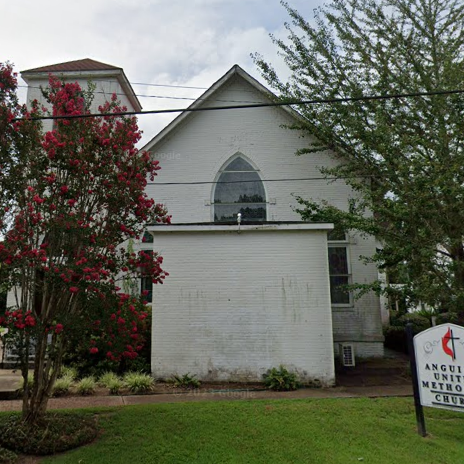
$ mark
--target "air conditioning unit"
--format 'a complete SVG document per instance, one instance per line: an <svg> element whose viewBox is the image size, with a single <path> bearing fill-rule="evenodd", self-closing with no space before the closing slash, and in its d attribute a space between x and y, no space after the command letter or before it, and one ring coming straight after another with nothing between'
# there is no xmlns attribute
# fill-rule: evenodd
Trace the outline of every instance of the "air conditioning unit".
<svg viewBox="0 0 464 464"><path fill-rule="evenodd" d="M355 365L355 360L354 345L351 344L341 343L339 345L339 356L342 366L347 367L354 367Z"/></svg>

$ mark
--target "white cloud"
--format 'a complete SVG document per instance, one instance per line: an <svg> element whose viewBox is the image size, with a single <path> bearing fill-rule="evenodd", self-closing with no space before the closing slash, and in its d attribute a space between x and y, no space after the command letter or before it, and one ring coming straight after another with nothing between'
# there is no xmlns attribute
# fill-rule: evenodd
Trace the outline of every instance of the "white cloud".
<svg viewBox="0 0 464 464"><path fill-rule="evenodd" d="M285 67L277 57L275 48L269 37L269 33L284 35L283 24L288 18L278 0L122 0L81 0L77 2L66 2L55 0L18 0L2 5L2 27L0 31L0 43L4 44L0 56L0 62L8 60L14 63L17 71L86 57L122 67L131 82L139 82L208 87L236 63L261 81L259 74L249 54L258 51L274 64L280 73L285 73ZM181 97L198 97L203 91L155 87L133 86L137 93L148 95L173 95ZM145 141L150 138L176 115L141 116L140 125L145 131ZM140 98L144 109L186 107L189 101L152 98ZM311 8L321 5L324 0L291 0L291 4L302 12L309 13Z"/></svg>

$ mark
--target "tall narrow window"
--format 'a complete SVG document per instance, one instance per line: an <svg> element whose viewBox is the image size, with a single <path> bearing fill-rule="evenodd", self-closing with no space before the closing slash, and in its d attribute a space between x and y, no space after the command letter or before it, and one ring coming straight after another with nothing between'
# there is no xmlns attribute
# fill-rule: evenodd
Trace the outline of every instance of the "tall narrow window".
<svg viewBox="0 0 464 464"><path fill-rule="evenodd" d="M153 301L153 283L151 277L143 276L142 276L140 280L141 292L144 296L146 298L144 298L147 303L152 303Z"/></svg>
<svg viewBox="0 0 464 464"><path fill-rule="evenodd" d="M142 295L146 298L144 298L147 303L152 303L153 301L153 285L152 278L149 276L143 274L143 267L142 270L142 274L140 278L140 291ZM140 251L143 252L147 254L152 256L153 254L153 250L149 249L144 249Z"/></svg>
<svg viewBox="0 0 464 464"><path fill-rule="evenodd" d="M331 301L332 305L337 305L346 306L351 304L351 297L349 292L344 287L350 283L350 277L348 255L348 243L345 233L335 230L328 235L328 251L329 267L330 285Z"/></svg>
<svg viewBox="0 0 464 464"><path fill-rule="evenodd" d="M241 213L242 218L242 222L262 221L266 221L266 197L263 183L258 170L253 168L250 163L240 156L233 158L231 162L224 168L220 171L220 175L217 182L214 194L214 222L236 222L238 213Z"/></svg>

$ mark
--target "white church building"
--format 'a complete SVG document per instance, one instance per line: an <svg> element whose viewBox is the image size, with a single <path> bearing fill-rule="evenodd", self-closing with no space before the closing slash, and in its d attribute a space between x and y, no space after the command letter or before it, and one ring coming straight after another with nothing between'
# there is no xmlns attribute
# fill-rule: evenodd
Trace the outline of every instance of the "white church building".
<svg viewBox="0 0 464 464"><path fill-rule="evenodd" d="M141 249L153 249L164 257L163 268L170 274L163 285L147 287L153 291L152 370L154 377L168 378L175 374L193 374L203 381L259 381L268 369L282 365L298 374L303 382L332 386L335 380L334 359L344 347L355 357L383 356L383 342L380 299L371 292L357 300L338 286L353 283L370 283L378 278L376 266L363 264L358 257L371 255L375 251L376 241L350 233L332 234L333 224L301 222L296 197L324 200L345 209L353 192L343 181L329 182L323 178L318 168L335 163L330 151L296 156L297 150L308 146L309 136L287 128L300 116L288 107L269 107L198 111L206 108L271 102L274 95L239 66L235 65L184 112L144 146L160 163L162 170L146 190L158 203L164 203L172 216L172 225L154 225L147 228L150 239L140 244ZM86 59L22 72L29 86L28 100L39 96L36 87L45 85L49 72L85 85L90 78L97 86L97 105L115 91L129 110L139 111L141 107L122 69Z"/></svg>

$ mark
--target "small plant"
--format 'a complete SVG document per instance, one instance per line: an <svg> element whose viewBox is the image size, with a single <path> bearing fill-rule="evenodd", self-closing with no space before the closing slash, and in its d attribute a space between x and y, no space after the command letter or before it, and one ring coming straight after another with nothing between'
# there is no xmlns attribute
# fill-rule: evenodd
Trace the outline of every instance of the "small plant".
<svg viewBox="0 0 464 464"><path fill-rule="evenodd" d="M64 395L68 393L73 383L73 378L70 376L66 375L57 379L53 387L53 395L56 396L60 396Z"/></svg>
<svg viewBox="0 0 464 464"><path fill-rule="evenodd" d="M122 389L123 389L125 385L123 381L120 378L116 377L107 382L106 386L109 390L110 394L115 395L119 394Z"/></svg>
<svg viewBox="0 0 464 464"><path fill-rule="evenodd" d="M266 388L277 391L286 391L295 390L299 387L299 383L296 374L288 371L284 366L280 365L279 368L273 368L268 371L264 376L264 381Z"/></svg>
<svg viewBox="0 0 464 464"><path fill-rule="evenodd" d="M92 377L84 377L77 383L76 388L78 393L82 395L89 395L95 392L96 384L95 379Z"/></svg>
<svg viewBox="0 0 464 464"><path fill-rule="evenodd" d="M141 393L150 391L153 387L154 380L150 375L137 372L128 372L124 377L124 382L131 392L136 393Z"/></svg>
<svg viewBox="0 0 464 464"><path fill-rule="evenodd" d="M77 379L78 373L76 368L75 367L67 366L63 366L61 369L60 378L64 378L65 377L69 378L73 381Z"/></svg>
<svg viewBox="0 0 464 464"><path fill-rule="evenodd" d="M98 381L98 385L104 387L108 387L109 384L114 382L115 380L119 380L119 378L116 373L115 373L111 371L106 371L99 377Z"/></svg>
<svg viewBox="0 0 464 464"><path fill-rule="evenodd" d="M181 376L175 375L172 378L172 382L176 387L185 388L197 388L200 386L201 382L197 379L195 375L190 375L190 372L185 374Z"/></svg>

